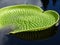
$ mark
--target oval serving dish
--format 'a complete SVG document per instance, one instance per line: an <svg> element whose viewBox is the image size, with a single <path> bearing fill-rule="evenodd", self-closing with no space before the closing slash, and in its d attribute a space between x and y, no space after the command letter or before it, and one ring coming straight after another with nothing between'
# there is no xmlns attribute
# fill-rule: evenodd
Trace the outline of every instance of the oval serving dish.
<svg viewBox="0 0 60 45"><path fill-rule="evenodd" d="M54 32L56 29L55 29L56 25L58 22L59 21L59 14L56 11L53 11L53 10L47 10L47 11L44 11L39 7L34 5L14 5L14 6L8 6L8 7L5 7L0 9L0 28L6 27L4 26L13 25L15 26L15 29L9 33L10 33L11 35L13 35L19 38L21 38L21 39L27 39L27 40L37 40L37 39L42 39L48 37L48 36L53 35L52 31ZM55 30L53 31L53 30Z"/></svg>

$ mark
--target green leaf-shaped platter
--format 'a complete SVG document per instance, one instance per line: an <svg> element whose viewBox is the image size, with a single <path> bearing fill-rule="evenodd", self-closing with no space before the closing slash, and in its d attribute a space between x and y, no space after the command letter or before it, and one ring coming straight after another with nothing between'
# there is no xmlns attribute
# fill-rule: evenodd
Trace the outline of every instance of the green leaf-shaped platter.
<svg viewBox="0 0 60 45"><path fill-rule="evenodd" d="M44 31L49 28L55 25L59 20L59 14L55 11L51 10L43 11L40 7L33 5L13 5L15 6L11 6L5 7L0 9L0 28L6 27L6 26L10 25L15 27L16 28L12 31L10 33L14 34L24 32L36 32L37 30L37 34L38 32L39 31L43 31L44 29ZM35 35L39 35L40 34L38 34ZM32 35L35 33L31 34ZM43 33L42 32L42 34L43 34ZM37 37L38 36L36 36L36 37ZM31 38L32 38L32 37L31 36Z"/></svg>

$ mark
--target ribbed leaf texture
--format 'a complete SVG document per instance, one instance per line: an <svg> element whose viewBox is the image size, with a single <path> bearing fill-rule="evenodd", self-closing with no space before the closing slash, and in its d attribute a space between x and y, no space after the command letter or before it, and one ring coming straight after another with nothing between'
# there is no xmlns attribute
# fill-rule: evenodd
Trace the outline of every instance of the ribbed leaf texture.
<svg viewBox="0 0 60 45"><path fill-rule="evenodd" d="M16 29L11 32L12 33L22 32L29 31L39 31L43 29L45 29L54 25L58 20L58 13L54 11L50 10L44 12L40 7L31 5L18 5L14 6L11 6L0 9L0 27L7 26L8 25L12 25L16 26Z"/></svg>

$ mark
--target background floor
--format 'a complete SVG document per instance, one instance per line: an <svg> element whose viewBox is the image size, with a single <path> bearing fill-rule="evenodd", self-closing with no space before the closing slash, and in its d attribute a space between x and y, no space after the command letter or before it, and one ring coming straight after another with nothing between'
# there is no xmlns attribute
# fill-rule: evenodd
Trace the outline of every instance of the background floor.
<svg viewBox="0 0 60 45"><path fill-rule="evenodd" d="M59 24L58 31L53 37L52 37L45 40L30 41L22 40L9 35L5 35L6 33L6 31L9 32L8 30L5 31L0 31L0 45L60 45L60 26ZM44 8L43 3L41 1L37 0L28 0L30 1L26 0L0 0L0 8L11 5L22 4L24 3L25 5L25 3L28 4L28 3L31 4L38 5L39 6L45 10L48 10L51 9L49 10L54 10L58 12L60 15L60 0L57 0L54 7L53 2L52 0L49 0L49 2L46 8L47 9L44 9Z"/></svg>

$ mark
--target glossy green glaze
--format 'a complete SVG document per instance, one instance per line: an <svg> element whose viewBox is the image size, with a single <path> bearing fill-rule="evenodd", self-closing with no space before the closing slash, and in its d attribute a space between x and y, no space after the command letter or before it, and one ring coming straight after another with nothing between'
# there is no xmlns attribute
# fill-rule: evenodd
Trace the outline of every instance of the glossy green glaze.
<svg viewBox="0 0 60 45"><path fill-rule="evenodd" d="M16 6L11 6L5 7L0 9L0 27L2 27L3 29L3 27L8 25L12 25L16 26L16 29L9 33L15 33L29 31L39 31L44 30L52 26L58 22L59 18L59 14L55 11L51 10L43 11L40 7L32 5L14 5Z"/></svg>

